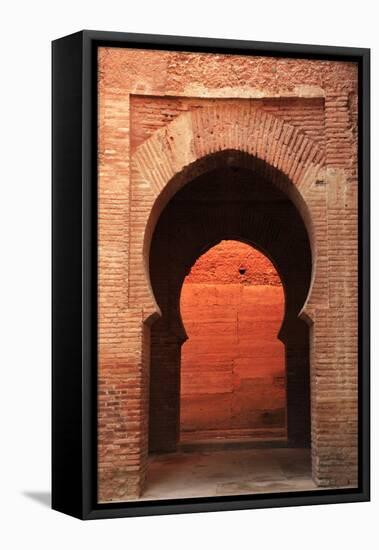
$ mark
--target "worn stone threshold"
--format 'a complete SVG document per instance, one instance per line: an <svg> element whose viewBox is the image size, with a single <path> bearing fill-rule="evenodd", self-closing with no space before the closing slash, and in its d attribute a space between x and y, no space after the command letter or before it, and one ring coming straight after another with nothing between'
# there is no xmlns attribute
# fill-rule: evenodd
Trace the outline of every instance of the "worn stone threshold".
<svg viewBox="0 0 379 550"><path fill-rule="evenodd" d="M217 439L213 438L212 439L196 440L189 442L181 442L178 446L178 452L214 451L227 450L235 450L267 448L284 448L288 447L288 442L287 438L275 438L269 439L263 438L245 439L247 438L229 439L221 438Z"/></svg>

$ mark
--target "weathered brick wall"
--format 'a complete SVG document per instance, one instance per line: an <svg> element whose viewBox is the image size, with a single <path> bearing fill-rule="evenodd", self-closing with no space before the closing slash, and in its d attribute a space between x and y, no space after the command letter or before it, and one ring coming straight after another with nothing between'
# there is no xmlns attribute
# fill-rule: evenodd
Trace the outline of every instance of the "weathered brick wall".
<svg viewBox="0 0 379 550"><path fill-rule="evenodd" d="M283 343L277 339L284 315L284 297L281 281L273 265L264 255L246 244L234 241L222 241L198 259L185 279L182 289L180 305L181 315L188 338L181 348L180 440L184 442L223 437L230 439L248 438L265 439L286 438L285 353Z"/></svg>
<svg viewBox="0 0 379 550"><path fill-rule="evenodd" d="M312 463L315 482L325 486L357 483L357 224L357 67L352 63L320 61L101 48L99 55L99 410L99 500L104 501L138 497L143 488L147 451L147 422L149 406L149 331L159 314L149 279L148 256L154 228L164 207L178 189L210 168L211 160L201 160L225 149L245 152L251 159L260 159L263 174L285 192L305 219L312 243L313 257L313 281L302 315L312 327L311 354ZM246 166L254 160L243 160Z"/></svg>
<svg viewBox="0 0 379 550"><path fill-rule="evenodd" d="M134 95L130 98L131 104L131 140L130 145L132 153L157 130L165 126L182 113L213 106L215 102L214 98L167 97L154 97ZM314 98L310 97L298 98L285 97L281 98L244 99L247 104L253 101L255 107L280 118L285 122L289 123L298 128L307 136L318 143L322 149L325 145L325 129L323 117L324 103L323 99L319 97ZM241 104L241 99L218 99L217 103L227 107Z"/></svg>

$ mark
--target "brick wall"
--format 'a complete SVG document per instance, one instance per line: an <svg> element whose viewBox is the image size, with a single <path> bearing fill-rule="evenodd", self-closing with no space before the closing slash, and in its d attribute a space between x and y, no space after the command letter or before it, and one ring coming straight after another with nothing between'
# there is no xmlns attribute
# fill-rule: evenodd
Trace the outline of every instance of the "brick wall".
<svg viewBox="0 0 379 550"><path fill-rule="evenodd" d="M177 432L178 354L183 341L183 327L158 304L157 277L152 285L150 263L154 256L152 239L157 225L176 193L190 182L218 168L224 170L234 164L252 172L251 181L259 181L265 190L272 185L284 193L304 222L312 247L312 283L300 306L289 275L298 269L306 271L297 254L290 252L295 235L276 229L276 240L266 232L266 245L280 240L286 247L288 261L280 266L288 276L285 323L280 336L286 347L287 393L303 394L305 408L307 379L298 375L307 353L307 327L299 321L298 314L310 325L310 373L312 432L311 438L313 477L322 486L355 484L357 479L357 65L353 63L323 61L101 48L99 52L99 255L99 369L99 470L99 501L134 499L143 491L146 468L149 413L161 397L148 392L154 385L158 336L165 338L172 365L171 390L172 398L162 416L171 417L172 439ZM288 406L288 427L293 426L294 442L303 429L295 424L300 412ZM177 237L173 253L179 253L186 228ZM223 220L215 208L202 219ZM240 230L247 242L248 213L241 216L246 226ZM201 251L192 251L192 261L187 255L187 271ZM211 245L206 228L202 233L206 247ZM266 227L262 209L260 227ZM259 225L256 218L251 222L256 229Z"/></svg>
<svg viewBox="0 0 379 550"><path fill-rule="evenodd" d="M130 145L132 153L157 130L165 126L181 114L214 105L214 99L179 97L154 97L134 95L131 98L131 141ZM253 103L254 107L279 117L284 121L300 129L308 137L319 144L322 149L325 145L325 129L323 117L324 102L322 98L296 98L287 97L283 98L244 99L244 103L248 104ZM241 104L241 99L218 99L217 103L226 107Z"/></svg>
<svg viewBox="0 0 379 550"><path fill-rule="evenodd" d="M181 353L180 442L217 438L238 439L244 438L257 439L286 438L285 356L283 343L277 338L284 316L284 297L281 281L273 265L265 256L246 244L235 241L223 241L198 259L185 279L181 292L180 311L188 339L183 345Z"/></svg>

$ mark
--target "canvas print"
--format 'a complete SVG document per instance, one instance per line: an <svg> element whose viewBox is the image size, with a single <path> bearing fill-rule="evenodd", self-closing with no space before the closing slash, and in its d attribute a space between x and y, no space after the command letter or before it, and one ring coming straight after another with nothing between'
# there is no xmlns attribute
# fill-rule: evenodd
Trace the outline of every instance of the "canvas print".
<svg viewBox="0 0 379 550"><path fill-rule="evenodd" d="M348 61L102 46L98 47L97 102L97 282L97 503L213 498L240 495L304 493L358 487L358 64Z"/></svg>

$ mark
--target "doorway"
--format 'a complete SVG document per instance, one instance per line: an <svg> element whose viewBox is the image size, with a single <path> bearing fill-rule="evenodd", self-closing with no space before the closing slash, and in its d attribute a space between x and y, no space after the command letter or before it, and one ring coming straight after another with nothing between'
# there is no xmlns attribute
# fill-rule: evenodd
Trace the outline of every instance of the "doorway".
<svg viewBox="0 0 379 550"><path fill-rule="evenodd" d="M284 295L282 283L274 266L264 254L244 243L226 239L210 249L198 259L185 279L182 289L180 303L181 315L188 338L181 348L180 435L180 448L185 449L194 448L197 444L203 448L216 443L234 445L267 442L285 443L287 438L286 411L285 349L278 337L284 314Z"/></svg>
<svg viewBox="0 0 379 550"><path fill-rule="evenodd" d="M240 155L222 152L216 155L223 165L216 167L213 158L212 169L189 182L171 198L161 214L152 236L149 264L151 285L162 316L151 325L150 350L149 434L149 464L145 499L158 487L166 494L165 481L195 476L191 483L202 495L232 489L219 486L217 471L225 483L244 483L243 479L228 479L229 460L233 460L246 479L259 474L264 483L284 483L283 490L295 490L295 480L311 483L310 434L309 346L309 326L298 316L308 293L311 276L311 248L303 219L290 199L270 177L239 163ZM218 293L220 301L213 304L219 320L204 319L206 302L217 291L194 286L213 276L224 278L229 270L235 290L219 281ZM223 251L224 257L230 245L236 248L227 267L216 261L217 252ZM293 465L292 489L287 482L286 465ZM196 480L200 471L209 473L198 488ZM258 294L267 319L258 316ZM237 308L224 300L238 300L243 312L237 313ZM170 487L169 494L176 494L176 487ZM196 334L204 341L196 343ZM209 269L198 267L205 262ZM237 326L240 340L237 344Z"/></svg>

